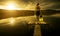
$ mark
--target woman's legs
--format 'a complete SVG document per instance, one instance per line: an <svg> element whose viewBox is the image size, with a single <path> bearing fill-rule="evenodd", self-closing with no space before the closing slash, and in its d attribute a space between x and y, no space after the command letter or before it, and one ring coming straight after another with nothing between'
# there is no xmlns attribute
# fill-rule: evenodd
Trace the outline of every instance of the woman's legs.
<svg viewBox="0 0 60 36"><path fill-rule="evenodd" d="M37 22L39 22L39 20L40 16L36 16Z"/></svg>

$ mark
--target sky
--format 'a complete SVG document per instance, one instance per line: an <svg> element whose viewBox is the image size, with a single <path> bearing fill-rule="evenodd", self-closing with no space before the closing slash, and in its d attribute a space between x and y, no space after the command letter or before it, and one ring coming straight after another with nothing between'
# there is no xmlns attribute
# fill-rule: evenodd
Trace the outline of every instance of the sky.
<svg viewBox="0 0 60 36"><path fill-rule="evenodd" d="M56 9L60 10L60 0L0 0L0 7L2 5L6 5L4 4L8 1L14 1L17 5L17 7L22 8L31 9L35 9L37 3L39 2L40 4L40 8L43 9Z"/></svg>

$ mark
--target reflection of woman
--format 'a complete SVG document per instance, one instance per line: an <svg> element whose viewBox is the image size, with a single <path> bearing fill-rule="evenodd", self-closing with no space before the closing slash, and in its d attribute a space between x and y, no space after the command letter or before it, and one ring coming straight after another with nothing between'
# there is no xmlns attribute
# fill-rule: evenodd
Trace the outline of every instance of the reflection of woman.
<svg viewBox="0 0 60 36"><path fill-rule="evenodd" d="M37 3L36 8L36 15L37 21L39 21L40 13L40 8L39 3Z"/></svg>

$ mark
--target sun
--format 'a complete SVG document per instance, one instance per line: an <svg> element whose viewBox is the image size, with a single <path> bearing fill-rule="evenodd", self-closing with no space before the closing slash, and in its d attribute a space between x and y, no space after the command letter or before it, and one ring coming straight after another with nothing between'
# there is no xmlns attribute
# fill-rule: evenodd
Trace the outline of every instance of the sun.
<svg viewBox="0 0 60 36"><path fill-rule="evenodd" d="M19 8L19 6L14 2L8 2L5 4L5 8L3 9L10 10L21 10L21 8Z"/></svg>
<svg viewBox="0 0 60 36"><path fill-rule="evenodd" d="M11 10L22 10L23 8L14 2L8 2L6 3L4 4L6 5L0 5L0 9Z"/></svg>
<svg viewBox="0 0 60 36"><path fill-rule="evenodd" d="M16 8L15 4L13 3L9 3L6 5L6 9L9 10L15 10Z"/></svg>
<svg viewBox="0 0 60 36"><path fill-rule="evenodd" d="M11 3L7 5L6 9L10 10L14 10L15 8L14 4L11 4Z"/></svg>

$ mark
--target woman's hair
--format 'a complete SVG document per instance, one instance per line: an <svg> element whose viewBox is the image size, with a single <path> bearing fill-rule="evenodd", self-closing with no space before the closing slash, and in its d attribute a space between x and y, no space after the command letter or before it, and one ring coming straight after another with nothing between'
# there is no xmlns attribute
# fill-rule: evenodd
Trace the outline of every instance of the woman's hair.
<svg viewBox="0 0 60 36"><path fill-rule="evenodd" d="M40 3L37 3L37 7L39 4Z"/></svg>

